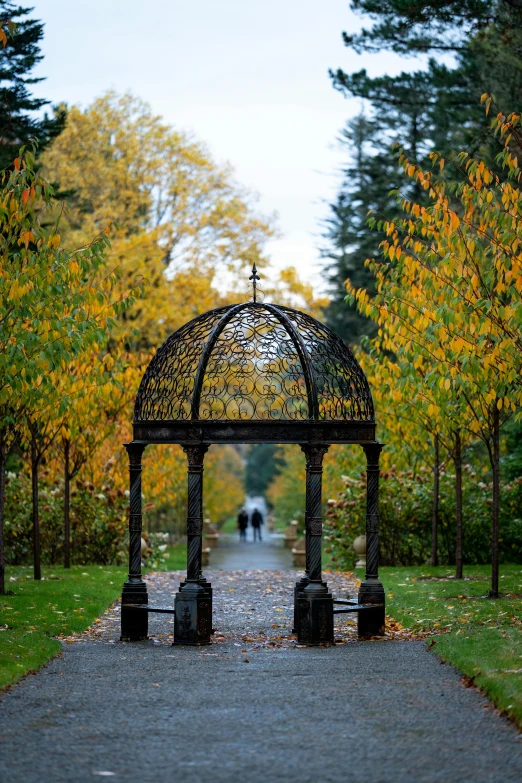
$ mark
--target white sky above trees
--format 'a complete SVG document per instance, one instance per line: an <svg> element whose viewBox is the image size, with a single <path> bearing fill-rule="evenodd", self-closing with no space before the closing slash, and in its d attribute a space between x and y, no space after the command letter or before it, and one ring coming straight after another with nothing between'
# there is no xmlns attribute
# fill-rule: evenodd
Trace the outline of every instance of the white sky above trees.
<svg viewBox="0 0 522 783"><path fill-rule="evenodd" d="M341 31L358 29L362 22L349 11L348 0L194 0L148 0L32 0L33 16L45 22L44 59L34 73L47 79L34 87L34 93L50 99L84 106L110 87L120 92L130 90L151 104L154 111L181 130L190 131L208 146L217 162L231 162L239 182L260 195L260 209L266 213L278 212L281 237L270 242L269 252L276 267L295 265L306 279L323 289L319 260L320 222L337 190L339 169L346 155L336 143L336 136L347 120L360 109L359 101L345 99L331 87L327 68L351 71L364 67L373 75L417 68L420 62L402 60L391 53L359 56L342 46Z"/></svg>

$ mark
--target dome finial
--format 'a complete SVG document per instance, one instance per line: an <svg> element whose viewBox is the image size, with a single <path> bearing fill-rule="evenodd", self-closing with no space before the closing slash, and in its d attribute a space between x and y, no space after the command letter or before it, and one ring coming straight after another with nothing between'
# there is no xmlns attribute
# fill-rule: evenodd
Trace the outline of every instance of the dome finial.
<svg viewBox="0 0 522 783"><path fill-rule="evenodd" d="M257 300L257 281L261 279L257 273L256 265L254 261L254 263L252 269L252 273L250 277L248 279L252 281L253 287L253 298L254 304Z"/></svg>

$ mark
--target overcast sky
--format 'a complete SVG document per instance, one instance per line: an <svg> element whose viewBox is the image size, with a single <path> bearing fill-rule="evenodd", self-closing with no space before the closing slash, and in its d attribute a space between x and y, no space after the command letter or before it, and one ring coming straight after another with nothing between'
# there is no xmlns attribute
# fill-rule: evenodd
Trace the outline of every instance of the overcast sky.
<svg viewBox="0 0 522 783"><path fill-rule="evenodd" d="M270 242L269 251L276 266L296 265L305 277L321 287L318 246L321 220L327 213L326 202L334 197L343 154L334 140L347 119L359 110L360 102L346 99L331 87L327 69L341 67L349 72L365 66L371 74L399 72L405 64L392 54L358 56L342 45L341 32L360 28L361 21L350 12L348 0L191 0L148 0L33 0L34 16L45 22L44 59L35 74L47 78L33 91L54 101L84 106L107 89L130 90L150 103L154 111L179 128L190 131L207 144L217 162L229 161L235 169L237 180L259 194L261 210L278 213L282 238Z"/></svg>

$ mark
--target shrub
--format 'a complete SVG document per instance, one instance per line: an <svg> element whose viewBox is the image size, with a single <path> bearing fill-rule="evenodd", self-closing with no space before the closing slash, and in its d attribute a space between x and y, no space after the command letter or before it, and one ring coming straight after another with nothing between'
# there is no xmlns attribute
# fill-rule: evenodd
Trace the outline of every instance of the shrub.
<svg viewBox="0 0 522 783"><path fill-rule="evenodd" d="M427 468L415 474L411 471L397 471L393 466L389 471L381 473L380 493L379 557L381 565L422 565L429 559L431 551L432 503L432 476ZM352 546L355 536L365 533L365 511L366 483L365 474L343 476L344 488L339 498L328 501L326 528L333 562L347 568L353 567L354 555ZM463 515L464 539L464 562L470 564L483 564L491 561L491 486L478 480L471 466L464 465ZM522 562L522 477L502 486L501 525L501 557L504 562ZM439 559L442 564L453 564L455 555L455 475L443 470L440 477L439 520Z"/></svg>
<svg viewBox="0 0 522 783"><path fill-rule="evenodd" d="M71 551L73 563L123 564L127 558L127 534L128 500L125 492L107 485L97 490L90 482L76 481L71 493ZM8 473L6 485L5 546L6 562L12 565L31 563L32 558L31 481L25 473ZM42 559L43 564L51 565L62 562L64 538L63 529L63 483L49 485L44 479L40 484L41 543Z"/></svg>

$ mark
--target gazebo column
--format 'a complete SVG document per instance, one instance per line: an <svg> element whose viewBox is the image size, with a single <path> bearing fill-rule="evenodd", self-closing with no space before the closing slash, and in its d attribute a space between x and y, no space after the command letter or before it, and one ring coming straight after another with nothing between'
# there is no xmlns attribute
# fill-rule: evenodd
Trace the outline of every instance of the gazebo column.
<svg viewBox="0 0 522 783"><path fill-rule="evenodd" d="M200 645L209 644L212 626L212 599L211 588L202 575L203 492L203 470L204 456L209 447L204 445L183 446L188 462L187 540L187 579L181 584L175 600L174 644Z"/></svg>
<svg viewBox="0 0 522 783"><path fill-rule="evenodd" d="M297 583L295 593L294 621L299 643L314 645L322 643L333 643L333 600L326 584L322 579L321 557L322 553L322 471L323 458L329 448L327 444L307 445L300 446L306 455L306 500L305 523L306 545L306 571L301 581Z"/></svg>
<svg viewBox="0 0 522 783"><path fill-rule="evenodd" d="M128 578L123 587L121 611L121 640L128 641L136 641L148 638L148 611L134 609L131 605L141 604L148 605L148 599L147 588L141 574L142 501L141 479L142 465L142 456L146 444L133 442L125 445L129 458L130 484L129 504L130 508L129 519L129 573Z"/></svg>
<svg viewBox="0 0 522 783"><path fill-rule="evenodd" d="M308 536L308 500L310 492L310 475L308 457L306 463L306 488L305 511L305 573L298 582L297 580L294 590L294 616L292 633L297 634L299 625L298 612L298 598L300 594L308 584L310 580L309 575L309 559ZM301 445L301 448L306 456L307 445Z"/></svg>
<svg viewBox="0 0 522 783"><path fill-rule="evenodd" d="M385 626L385 599L384 588L378 578L378 560L379 480L379 458L383 445L378 443L373 443L362 446L366 454L367 466L366 470L367 476L366 555L367 562L365 579L360 586L358 597L359 603L366 605L377 604L381 607L358 613L358 633L359 637L368 636L383 635Z"/></svg>

